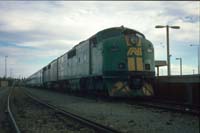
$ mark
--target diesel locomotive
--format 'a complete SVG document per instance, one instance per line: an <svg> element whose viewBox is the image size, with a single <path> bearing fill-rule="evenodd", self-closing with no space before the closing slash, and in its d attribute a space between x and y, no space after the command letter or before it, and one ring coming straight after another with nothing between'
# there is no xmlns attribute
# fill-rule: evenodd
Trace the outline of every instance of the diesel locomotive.
<svg viewBox="0 0 200 133"><path fill-rule="evenodd" d="M46 66L29 77L27 78L26 83L29 86L58 89L73 92L89 93L91 92L97 94L104 94L113 97L125 97L148 96L154 96L154 82L155 74L154 49L152 43L148 40L147 40L143 34L135 30L121 26L122 27L116 27L105 29L97 33L86 40L81 42L75 46L70 50L61 56L51 62Z"/></svg>

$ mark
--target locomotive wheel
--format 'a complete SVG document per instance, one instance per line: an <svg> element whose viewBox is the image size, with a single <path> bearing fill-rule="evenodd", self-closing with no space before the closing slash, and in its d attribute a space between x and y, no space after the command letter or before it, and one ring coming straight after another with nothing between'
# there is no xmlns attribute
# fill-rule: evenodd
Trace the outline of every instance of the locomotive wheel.
<svg viewBox="0 0 200 133"><path fill-rule="evenodd" d="M94 84L95 86L95 90L98 92L103 90L103 80L101 79L97 79L93 82L96 82Z"/></svg>

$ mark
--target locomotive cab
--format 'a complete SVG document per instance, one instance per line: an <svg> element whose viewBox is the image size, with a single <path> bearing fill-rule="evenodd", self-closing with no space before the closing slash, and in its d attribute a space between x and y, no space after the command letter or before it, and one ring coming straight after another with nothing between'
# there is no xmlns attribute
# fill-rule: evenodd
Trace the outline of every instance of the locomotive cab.
<svg viewBox="0 0 200 133"><path fill-rule="evenodd" d="M106 84L108 88L110 96L142 96L144 95L149 96L153 96L153 86L152 84L155 72L154 71L154 51L153 46L150 41L146 40L144 35L134 30L129 29L121 27L123 28L115 28L102 32L101 38L103 38L103 74L105 78ZM112 76L112 80L110 79Z"/></svg>

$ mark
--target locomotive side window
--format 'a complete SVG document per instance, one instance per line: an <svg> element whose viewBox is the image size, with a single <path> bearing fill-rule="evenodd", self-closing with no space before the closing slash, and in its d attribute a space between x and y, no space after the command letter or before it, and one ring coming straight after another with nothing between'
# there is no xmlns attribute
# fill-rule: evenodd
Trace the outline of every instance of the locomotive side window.
<svg viewBox="0 0 200 133"><path fill-rule="evenodd" d="M97 41L96 37L94 37L90 39L90 44L92 44L92 47L96 47L97 45Z"/></svg>
<svg viewBox="0 0 200 133"><path fill-rule="evenodd" d="M43 71L46 71L46 67L45 68L44 66Z"/></svg>
<svg viewBox="0 0 200 133"><path fill-rule="evenodd" d="M68 55L68 59L71 58L76 55L76 49L71 49L73 50L69 51L67 55Z"/></svg>
<svg viewBox="0 0 200 133"><path fill-rule="evenodd" d="M136 32L136 36L140 38L144 38L141 34L137 33Z"/></svg>
<svg viewBox="0 0 200 133"><path fill-rule="evenodd" d="M51 67L51 65L48 65L48 69L52 68Z"/></svg>

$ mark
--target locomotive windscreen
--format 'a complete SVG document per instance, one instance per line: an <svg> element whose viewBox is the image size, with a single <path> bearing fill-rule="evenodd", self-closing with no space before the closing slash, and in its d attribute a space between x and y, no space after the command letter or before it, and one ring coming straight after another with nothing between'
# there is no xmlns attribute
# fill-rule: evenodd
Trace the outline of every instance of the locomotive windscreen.
<svg viewBox="0 0 200 133"><path fill-rule="evenodd" d="M133 30L127 29L125 29L123 33L126 35L133 34L134 34L139 37L141 38L145 38L145 36L143 34Z"/></svg>

